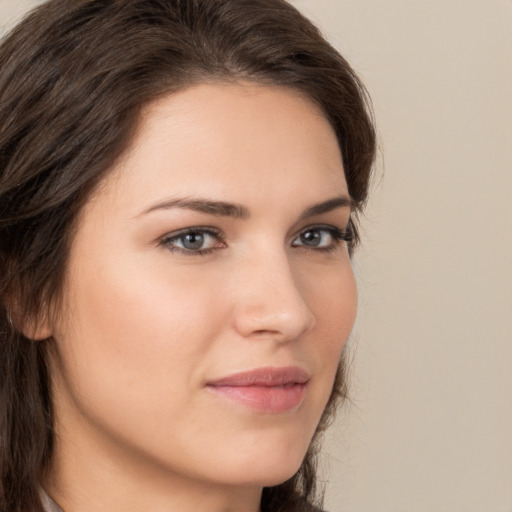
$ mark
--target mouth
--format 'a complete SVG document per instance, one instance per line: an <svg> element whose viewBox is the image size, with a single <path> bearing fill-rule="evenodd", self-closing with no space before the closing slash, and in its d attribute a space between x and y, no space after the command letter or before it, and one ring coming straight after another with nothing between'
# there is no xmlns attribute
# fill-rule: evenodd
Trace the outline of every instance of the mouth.
<svg viewBox="0 0 512 512"><path fill-rule="evenodd" d="M206 389L216 395L258 412L269 414L281 413L292 410L298 407L304 399L310 377L309 373L301 368L294 367L264 367L246 372L236 373L207 383Z"/></svg>

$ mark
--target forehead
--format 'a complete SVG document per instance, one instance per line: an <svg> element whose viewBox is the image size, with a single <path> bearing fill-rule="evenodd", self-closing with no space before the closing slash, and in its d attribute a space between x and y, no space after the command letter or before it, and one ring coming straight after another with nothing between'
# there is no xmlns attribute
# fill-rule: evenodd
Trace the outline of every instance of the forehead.
<svg viewBox="0 0 512 512"><path fill-rule="evenodd" d="M265 86L251 83L235 84L216 83L197 85L163 97L147 106L143 111L134 139L106 180L105 186L119 197L131 190L130 195L136 190L136 203L153 200L155 196L164 194L183 195L217 195L226 200L253 201L263 190L267 195L270 190L316 196L310 199L315 202L319 194L347 193L341 154L334 131L319 107L299 92L286 88Z"/></svg>

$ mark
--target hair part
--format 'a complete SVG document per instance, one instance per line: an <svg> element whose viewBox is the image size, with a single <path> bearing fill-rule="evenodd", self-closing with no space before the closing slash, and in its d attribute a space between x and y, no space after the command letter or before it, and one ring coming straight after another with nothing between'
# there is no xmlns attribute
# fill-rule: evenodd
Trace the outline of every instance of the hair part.
<svg viewBox="0 0 512 512"><path fill-rule="evenodd" d="M22 327L35 324L51 312L51 305L58 302L77 216L85 202L132 140L143 107L160 97L198 83L209 81L245 81L291 88L304 94L321 108L334 129L341 151L349 193L357 215L366 202L376 143L368 94L345 59L325 41L316 27L285 0L50 0L34 10L4 40L0 48L0 508L6 512L42 512L38 491L39 479L51 460L54 439L52 405L47 360L50 340L34 341ZM298 473L286 483L263 490L262 512L286 510L315 503L316 478L315 463L318 437L341 399L346 397L345 368L340 365L332 394L314 440Z"/></svg>

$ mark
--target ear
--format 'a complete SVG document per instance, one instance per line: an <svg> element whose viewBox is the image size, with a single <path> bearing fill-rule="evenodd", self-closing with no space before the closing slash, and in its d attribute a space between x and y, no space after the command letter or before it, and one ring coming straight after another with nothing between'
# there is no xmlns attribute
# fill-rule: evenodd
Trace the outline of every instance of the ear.
<svg viewBox="0 0 512 512"><path fill-rule="evenodd" d="M41 341L50 338L52 335L52 330L47 320L42 321L38 319L34 320L25 321L19 330L25 337L34 341Z"/></svg>
<svg viewBox="0 0 512 512"><path fill-rule="evenodd" d="M49 320L46 307L42 308L43 311L35 317L31 316L27 317L23 314L22 309L17 301L11 301L6 305L7 309L7 318L14 329L22 333L25 337L34 341L39 341L50 338L52 335L52 331Z"/></svg>

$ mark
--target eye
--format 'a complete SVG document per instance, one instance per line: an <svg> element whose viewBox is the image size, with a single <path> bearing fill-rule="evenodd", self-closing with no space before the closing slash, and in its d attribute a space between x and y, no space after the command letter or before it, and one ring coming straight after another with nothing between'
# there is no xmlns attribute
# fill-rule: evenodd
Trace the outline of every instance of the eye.
<svg viewBox="0 0 512 512"><path fill-rule="evenodd" d="M302 231L297 238L293 241L292 246L297 247L297 246L302 247L325 251L333 250L343 242L349 243L353 240L349 228L341 230L333 226L316 226L314 227L310 227Z"/></svg>
<svg viewBox="0 0 512 512"><path fill-rule="evenodd" d="M225 247L220 233L210 228L202 228L196 227L169 234L160 240L159 245L163 246L171 251L189 255L203 255L218 249Z"/></svg>

